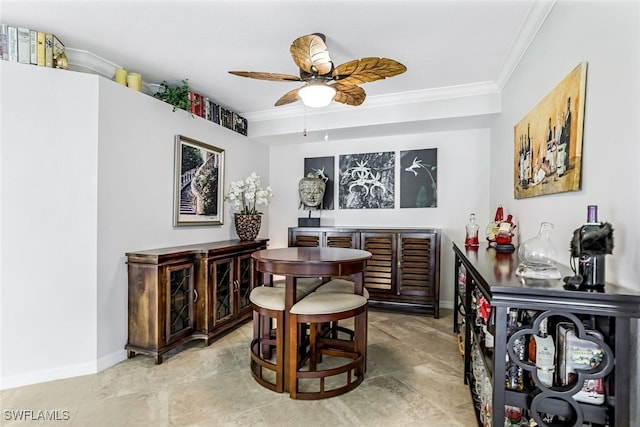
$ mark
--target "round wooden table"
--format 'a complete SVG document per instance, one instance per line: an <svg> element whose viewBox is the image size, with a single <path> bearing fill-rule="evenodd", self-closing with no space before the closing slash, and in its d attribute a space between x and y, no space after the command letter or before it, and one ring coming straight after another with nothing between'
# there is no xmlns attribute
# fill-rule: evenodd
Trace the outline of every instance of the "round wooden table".
<svg viewBox="0 0 640 427"><path fill-rule="evenodd" d="M368 251L346 248L308 247L288 247L262 250L254 252L251 256L256 261L256 269L265 274L265 283L271 275L278 275L285 276L285 307L283 331L285 331L284 338L284 380L285 390L289 392L289 374L291 358L286 356L289 352L288 347L289 324L288 313L297 300L296 289L296 279L302 277L325 277L350 276L354 283L354 293L362 295L364 284L364 272L367 261L372 255ZM366 341L361 351L366 355Z"/></svg>

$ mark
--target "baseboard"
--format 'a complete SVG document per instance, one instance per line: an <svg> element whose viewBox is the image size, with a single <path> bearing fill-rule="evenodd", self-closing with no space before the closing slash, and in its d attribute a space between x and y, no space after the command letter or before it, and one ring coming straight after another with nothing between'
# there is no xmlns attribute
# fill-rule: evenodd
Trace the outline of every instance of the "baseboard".
<svg viewBox="0 0 640 427"><path fill-rule="evenodd" d="M94 374L110 367L126 359L126 350L119 350L97 360L95 363L87 363L57 368L31 372L23 374L4 377L0 377L0 390L8 389L46 382L80 376Z"/></svg>
<svg viewBox="0 0 640 427"><path fill-rule="evenodd" d="M453 301L444 300L440 300L439 303L440 308L451 309L453 309L454 308Z"/></svg>
<svg viewBox="0 0 640 427"><path fill-rule="evenodd" d="M127 359L127 354L126 350L122 349L107 355L98 359L97 364L97 371L99 372L110 367L115 365L120 362Z"/></svg>
<svg viewBox="0 0 640 427"><path fill-rule="evenodd" d="M2 390L30 385L68 378L98 373L96 363L86 363L81 364L68 366L26 373L12 376L0 377L0 390Z"/></svg>

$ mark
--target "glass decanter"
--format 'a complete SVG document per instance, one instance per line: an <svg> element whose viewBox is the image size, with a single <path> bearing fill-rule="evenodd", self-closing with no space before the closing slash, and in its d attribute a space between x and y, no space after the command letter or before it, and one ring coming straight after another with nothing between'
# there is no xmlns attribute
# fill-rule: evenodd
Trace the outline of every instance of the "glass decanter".
<svg viewBox="0 0 640 427"><path fill-rule="evenodd" d="M471 212L469 222L466 226L466 231L465 246L469 247L470 246L475 247L479 246L479 227L476 223L475 214Z"/></svg>
<svg viewBox="0 0 640 427"><path fill-rule="evenodd" d="M518 255L521 262L515 274L525 278L550 279L558 279L562 277L556 266L557 251L550 239L550 234L554 227L552 223L546 222L542 222L537 236L527 240L521 244L518 250Z"/></svg>

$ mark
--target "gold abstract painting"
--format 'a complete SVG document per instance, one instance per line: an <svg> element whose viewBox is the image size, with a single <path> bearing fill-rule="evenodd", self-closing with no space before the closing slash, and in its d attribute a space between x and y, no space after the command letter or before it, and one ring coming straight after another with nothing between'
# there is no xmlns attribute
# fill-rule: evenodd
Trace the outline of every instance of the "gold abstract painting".
<svg viewBox="0 0 640 427"><path fill-rule="evenodd" d="M568 75L520 121L514 126L514 197L518 199L579 190L581 185L581 166L587 63L583 61Z"/></svg>

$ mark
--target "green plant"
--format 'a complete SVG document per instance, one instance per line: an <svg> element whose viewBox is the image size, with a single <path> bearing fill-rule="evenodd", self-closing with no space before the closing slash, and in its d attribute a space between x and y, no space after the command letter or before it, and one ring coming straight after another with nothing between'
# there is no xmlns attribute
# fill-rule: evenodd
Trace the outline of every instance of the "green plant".
<svg viewBox="0 0 640 427"><path fill-rule="evenodd" d="M173 106L174 113L178 107L179 108L191 112L192 105L197 105L192 102L189 96L190 90L188 84L188 79L183 79L181 86L171 86L164 80L160 85L160 90L153 96Z"/></svg>

